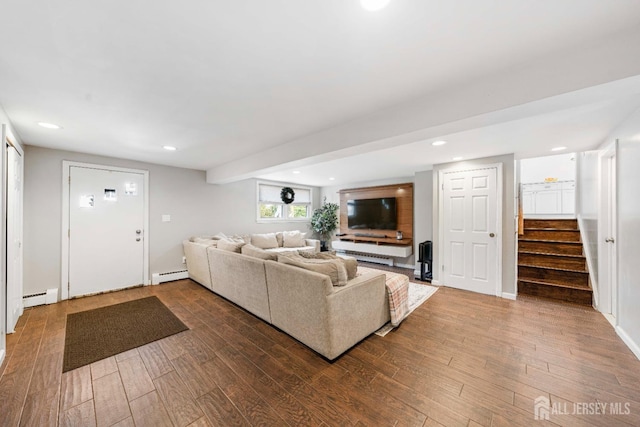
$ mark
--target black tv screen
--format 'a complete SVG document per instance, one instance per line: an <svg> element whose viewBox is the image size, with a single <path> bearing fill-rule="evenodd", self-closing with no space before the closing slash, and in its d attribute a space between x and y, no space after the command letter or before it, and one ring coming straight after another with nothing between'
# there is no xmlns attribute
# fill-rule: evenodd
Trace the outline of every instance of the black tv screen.
<svg viewBox="0 0 640 427"><path fill-rule="evenodd" d="M391 197L389 198L363 199L351 200L347 200L348 228L356 230L362 229L397 230L396 198Z"/></svg>

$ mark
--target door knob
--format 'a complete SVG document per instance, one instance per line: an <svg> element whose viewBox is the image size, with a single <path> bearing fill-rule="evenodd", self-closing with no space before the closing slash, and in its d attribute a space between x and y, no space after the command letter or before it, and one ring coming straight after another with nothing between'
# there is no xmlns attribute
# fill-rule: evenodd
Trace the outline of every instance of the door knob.
<svg viewBox="0 0 640 427"><path fill-rule="evenodd" d="M141 234L141 230L139 228L137 231L136 229L136 234L139 234L137 235Z"/></svg>
<svg viewBox="0 0 640 427"><path fill-rule="evenodd" d="M492 238L495 237L495 233L491 233L488 235Z"/></svg>
<svg viewBox="0 0 640 427"><path fill-rule="evenodd" d="M141 238L137 237L139 238L136 238L137 243L138 242L141 241Z"/></svg>

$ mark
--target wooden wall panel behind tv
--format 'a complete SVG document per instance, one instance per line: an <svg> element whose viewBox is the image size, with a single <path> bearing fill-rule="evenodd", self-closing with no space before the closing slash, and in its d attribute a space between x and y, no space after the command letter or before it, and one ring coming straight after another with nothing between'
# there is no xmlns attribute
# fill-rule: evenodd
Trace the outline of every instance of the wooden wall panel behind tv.
<svg viewBox="0 0 640 427"><path fill-rule="evenodd" d="M340 190L340 233L351 234L355 232L369 232L379 234L384 234L395 239L396 231L402 231L404 239L413 239L413 183L398 184L360 188L346 189ZM397 222L398 230L351 230L348 228L347 205L347 200L366 199L384 198L387 197L396 197Z"/></svg>

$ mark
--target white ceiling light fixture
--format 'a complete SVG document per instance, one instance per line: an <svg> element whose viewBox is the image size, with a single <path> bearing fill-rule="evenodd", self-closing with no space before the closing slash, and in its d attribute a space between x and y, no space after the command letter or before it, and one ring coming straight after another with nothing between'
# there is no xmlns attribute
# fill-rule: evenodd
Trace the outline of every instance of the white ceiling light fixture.
<svg viewBox="0 0 640 427"><path fill-rule="evenodd" d="M63 128L60 126L55 124L44 122L38 122L37 124L42 127L44 128L57 130Z"/></svg>
<svg viewBox="0 0 640 427"><path fill-rule="evenodd" d="M377 11L382 9L386 7L390 2L390 0L360 0L361 5L365 10L372 11Z"/></svg>
<svg viewBox="0 0 640 427"><path fill-rule="evenodd" d="M298 170L295 170L291 172L294 174L298 174L302 173Z"/></svg>
<svg viewBox="0 0 640 427"><path fill-rule="evenodd" d="M434 146L439 146L444 145L448 142L443 140L440 140L432 142L433 147Z"/></svg>
<svg viewBox="0 0 640 427"><path fill-rule="evenodd" d="M459 156L456 156L455 158L454 156L452 160L454 161L458 161L463 160L463 157Z"/></svg>
<svg viewBox="0 0 640 427"><path fill-rule="evenodd" d="M330 182L331 181L335 180L335 178L333 177L329 177Z"/></svg>
<svg viewBox="0 0 640 427"><path fill-rule="evenodd" d="M567 147L561 146L557 147L555 147L550 150L554 152L558 151L562 151L567 149Z"/></svg>
<svg viewBox="0 0 640 427"><path fill-rule="evenodd" d="M162 148L168 151L176 151L177 149L176 147L167 145L164 145Z"/></svg>

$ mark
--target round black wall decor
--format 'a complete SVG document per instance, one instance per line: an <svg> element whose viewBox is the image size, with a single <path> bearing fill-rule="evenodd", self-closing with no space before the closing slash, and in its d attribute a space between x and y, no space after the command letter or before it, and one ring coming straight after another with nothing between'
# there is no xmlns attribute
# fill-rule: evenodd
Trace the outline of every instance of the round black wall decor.
<svg viewBox="0 0 640 427"><path fill-rule="evenodd" d="M293 189L289 187L283 187L280 194L281 195L281 199L285 204L289 204L293 202L295 197L295 193Z"/></svg>

